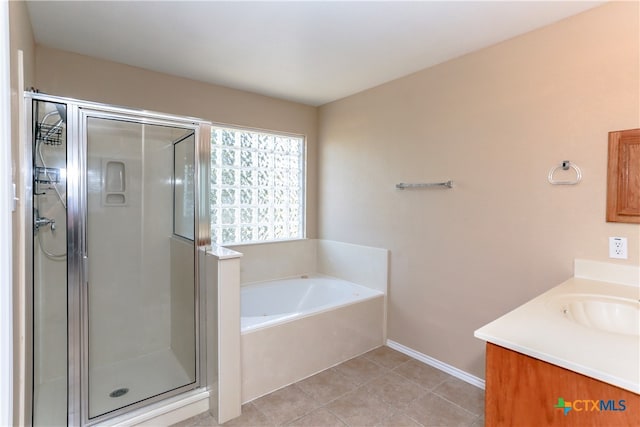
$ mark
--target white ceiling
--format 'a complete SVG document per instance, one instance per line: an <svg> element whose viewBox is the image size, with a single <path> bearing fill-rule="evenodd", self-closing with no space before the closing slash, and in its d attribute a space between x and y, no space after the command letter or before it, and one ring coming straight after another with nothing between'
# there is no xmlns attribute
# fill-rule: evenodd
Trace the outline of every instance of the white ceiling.
<svg viewBox="0 0 640 427"><path fill-rule="evenodd" d="M344 97L552 23L603 3L599 1L575 1L415 1L411 2L391 1L291 1L287 2L197 1L28 1L28 7L36 42L43 45L205 82L217 84L316 106Z"/></svg>

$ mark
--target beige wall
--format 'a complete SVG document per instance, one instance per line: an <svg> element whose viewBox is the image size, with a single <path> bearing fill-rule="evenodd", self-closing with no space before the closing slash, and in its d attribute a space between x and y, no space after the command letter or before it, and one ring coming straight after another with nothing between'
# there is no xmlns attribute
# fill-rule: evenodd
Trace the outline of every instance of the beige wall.
<svg viewBox="0 0 640 427"><path fill-rule="evenodd" d="M10 51L11 121L12 165L13 173L13 182L17 184L16 190L19 195L25 190L21 177L19 142L21 117L20 101L22 97L20 82L26 87L34 85L35 60L34 56L35 48L34 40L25 2L9 1ZM24 305L20 303L25 297L24 292L25 275L24 260L24 222L25 208L24 201L20 200L12 218L12 227L13 245L12 249L13 267L13 277L14 319L13 323L15 332L13 348L14 352L14 385L13 414L16 425L25 425L24 392L31 394L29 390L23 390L24 384L31 382L30 378L24 378L24 367L25 359L23 345L29 345L21 336L25 314L22 310ZM18 53L20 49L23 53L22 77L20 71Z"/></svg>
<svg viewBox="0 0 640 427"><path fill-rule="evenodd" d="M640 264L640 226L604 223L607 131L640 127L638 3L611 3L548 27L325 106L318 109L219 86L215 86L40 46L35 49L35 80L33 39L24 3L10 2L12 60L17 45L25 49L27 86L34 85L46 93L203 118L217 122L306 134L308 145L308 236L391 249L389 338L476 375L483 376L483 343L473 338L473 330L571 275L574 257L607 261L607 236L628 236L630 264ZM585 178L579 186L550 186L546 181L547 170L566 158L581 166ZM453 190L397 191L396 182L418 182L452 178L456 182ZM12 90L16 73L12 64Z"/></svg>
<svg viewBox="0 0 640 427"><path fill-rule="evenodd" d="M18 85L18 57L17 50L20 49L24 51L24 73L25 87L34 86L35 66L35 45L30 21L25 1L9 1L10 26L11 71L11 77L12 99L16 100Z"/></svg>
<svg viewBox="0 0 640 427"><path fill-rule="evenodd" d="M607 131L640 127L640 39L638 2L608 4L547 27L321 107L319 118L319 237L391 249L390 280L389 339L483 378L484 374L484 343L474 338L472 331L571 276L574 258L608 261L608 236L626 236L629 240L629 260L622 264L640 265L640 226L605 223ZM584 180L577 186L552 186L547 181L548 170L566 158L577 164L583 170ZM454 179L454 189L395 190L397 182L425 182Z"/></svg>
<svg viewBox="0 0 640 427"><path fill-rule="evenodd" d="M317 156L317 108L309 106L182 78L37 45L36 51L36 85L39 90L49 94L130 107L201 118L219 123L239 125L262 129L302 134L307 137L307 170L308 180L307 203L307 236L312 238L317 236L316 204L317 182L317 168L315 160Z"/></svg>

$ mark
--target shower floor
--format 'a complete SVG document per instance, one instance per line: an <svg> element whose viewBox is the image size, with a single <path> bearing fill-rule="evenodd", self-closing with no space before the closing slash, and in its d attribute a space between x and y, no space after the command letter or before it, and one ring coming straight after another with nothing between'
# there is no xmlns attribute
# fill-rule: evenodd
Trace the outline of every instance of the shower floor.
<svg viewBox="0 0 640 427"><path fill-rule="evenodd" d="M192 382L189 376L174 354L171 349L167 349L91 370L90 375L90 387L91 393L89 399L90 415L95 416L100 415L145 399ZM43 383L38 388L35 398L35 426L58 426L66 424L66 379L61 378L56 380ZM129 392L118 397L110 397L110 393L119 388L128 388Z"/></svg>

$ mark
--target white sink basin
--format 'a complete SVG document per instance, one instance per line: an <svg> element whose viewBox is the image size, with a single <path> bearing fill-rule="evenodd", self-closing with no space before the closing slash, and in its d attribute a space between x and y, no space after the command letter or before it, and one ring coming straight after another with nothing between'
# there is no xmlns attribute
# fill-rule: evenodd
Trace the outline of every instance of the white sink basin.
<svg viewBox="0 0 640 427"><path fill-rule="evenodd" d="M566 294L553 296L548 303L551 310L557 310L567 319L588 327L607 332L635 336L640 336L640 301L626 298L592 294Z"/></svg>

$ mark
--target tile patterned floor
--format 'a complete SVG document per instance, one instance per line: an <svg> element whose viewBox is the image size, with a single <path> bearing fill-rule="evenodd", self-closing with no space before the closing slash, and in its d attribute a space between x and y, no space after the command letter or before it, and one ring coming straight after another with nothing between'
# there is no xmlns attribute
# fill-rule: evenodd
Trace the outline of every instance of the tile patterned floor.
<svg viewBox="0 0 640 427"><path fill-rule="evenodd" d="M308 378L243 405L241 416L222 425L226 426L261 427L290 426L325 427L387 426L391 427L418 426L451 427L456 426L479 427L484 425L484 392L479 389L441 371L409 357L388 347L383 346ZM214 418L205 413L179 423L175 427L218 426Z"/></svg>

